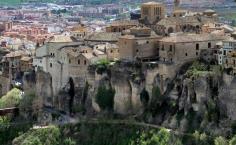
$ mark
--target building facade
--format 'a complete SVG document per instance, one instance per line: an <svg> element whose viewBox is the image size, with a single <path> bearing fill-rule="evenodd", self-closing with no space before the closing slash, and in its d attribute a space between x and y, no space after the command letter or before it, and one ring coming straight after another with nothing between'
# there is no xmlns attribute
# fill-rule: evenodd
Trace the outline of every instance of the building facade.
<svg viewBox="0 0 236 145"><path fill-rule="evenodd" d="M147 3L143 3L141 6L141 20L145 22L143 23L153 24L164 18L165 18L166 13L166 9L164 4L155 2L149 2Z"/></svg>

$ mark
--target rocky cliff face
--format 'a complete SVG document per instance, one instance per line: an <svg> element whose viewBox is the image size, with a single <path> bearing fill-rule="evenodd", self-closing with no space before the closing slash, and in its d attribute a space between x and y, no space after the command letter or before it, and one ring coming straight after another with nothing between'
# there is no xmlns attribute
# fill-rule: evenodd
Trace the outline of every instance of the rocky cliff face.
<svg viewBox="0 0 236 145"><path fill-rule="evenodd" d="M219 125L223 122L229 120L236 120L235 105L236 107L236 92L234 88L236 82L235 77L226 74L221 71L216 71L210 68L206 68L210 70L191 70L189 66L168 69L168 65L166 65L167 72L162 70L165 70L164 66L156 64L124 63L117 63L100 72L96 67L88 71L88 77L86 82L81 83L80 87L75 87L75 94L74 107L79 110L83 110L92 113L102 111L96 100L96 95L100 86L105 86L114 89L114 101L113 110L115 113L127 115L130 114L141 115L146 121L174 128L179 128L185 130L198 127L205 128L210 123L213 127ZM38 95L43 97L45 101L44 102L57 107L62 110L67 110L68 106L68 91L63 90L55 97L53 97L52 90L52 86L50 80L50 75L42 72L37 72L37 76L36 91ZM79 83L79 80L75 79L75 83ZM189 120L194 120L193 123Z"/></svg>

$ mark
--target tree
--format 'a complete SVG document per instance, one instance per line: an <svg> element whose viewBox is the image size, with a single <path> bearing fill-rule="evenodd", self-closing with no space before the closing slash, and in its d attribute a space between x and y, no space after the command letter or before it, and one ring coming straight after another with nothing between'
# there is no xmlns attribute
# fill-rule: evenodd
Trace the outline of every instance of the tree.
<svg viewBox="0 0 236 145"><path fill-rule="evenodd" d="M20 101L22 98L21 91L18 89L15 88L10 91L4 96L0 99L0 108L14 107L18 105L19 105Z"/></svg>
<svg viewBox="0 0 236 145"><path fill-rule="evenodd" d="M60 132L59 128L55 126L49 126L46 128L32 129L30 130L18 137L13 140L13 145L59 145L61 141L60 138L61 135Z"/></svg>
<svg viewBox="0 0 236 145"><path fill-rule="evenodd" d="M114 100L115 90L111 88L111 86L108 87L108 88L104 85L100 85L98 88L98 90L96 96L96 101L101 109L104 110L112 110L114 105Z"/></svg>
<svg viewBox="0 0 236 145"><path fill-rule="evenodd" d="M236 145L236 134L230 141L229 145Z"/></svg>
<svg viewBox="0 0 236 145"><path fill-rule="evenodd" d="M68 139L65 139L64 144L65 145L76 145L76 142L70 138L66 138Z"/></svg>
<svg viewBox="0 0 236 145"><path fill-rule="evenodd" d="M214 141L214 144L217 145L228 145L228 142L224 137L220 136L221 137L217 137Z"/></svg>
<svg viewBox="0 0 236 145"><path fill-rule="evenodd" d="M153 130L152 130L148 132L143 132L140 137L136 140L131 142L130 145L182 145L182 142L167 130L168 129L163 128L161 129L157 132Z"/></svg>

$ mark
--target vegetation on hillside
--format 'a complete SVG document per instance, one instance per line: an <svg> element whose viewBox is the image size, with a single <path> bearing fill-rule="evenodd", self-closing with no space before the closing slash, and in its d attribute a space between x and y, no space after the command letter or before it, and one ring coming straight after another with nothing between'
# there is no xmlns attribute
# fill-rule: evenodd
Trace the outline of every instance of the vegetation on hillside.
<svg viewBox="0 0 236 145"><path fill-rule="evenodd" d="M96 96L96 101L101 109L104 110L113 110L114 103L114 99L115 91L113 88L109 87L108 88L104 85L100 85L98 88Z"/></svg>
<svg viewBox="0 0 236 145"><path fill-rule="evenodd" d="M209 136L207 134L196 131L192 134L187 134L181 133L163 128L158 129L145 126L134 125L130 124L121 124L113 123L108 121L106 122L88 123L70 124L59 126L49 126L45 128L31 129L17 137L13 140L13 145L40 145L49 144L58 145L56 144L65 145L74 145L78 144L89 145L186 145L235 145L236 141L236 136L232 137L231 139L227 139L223 137L219 137Z"/></svg>
<svg viewBox="0 0 236 145"><path fill-rule="evenodd" d="M19 105L21 98L22 100L22 95L20 90L15 88L10 91L0 99L0 108L3 108L14 107L18 105Z"/></svg>

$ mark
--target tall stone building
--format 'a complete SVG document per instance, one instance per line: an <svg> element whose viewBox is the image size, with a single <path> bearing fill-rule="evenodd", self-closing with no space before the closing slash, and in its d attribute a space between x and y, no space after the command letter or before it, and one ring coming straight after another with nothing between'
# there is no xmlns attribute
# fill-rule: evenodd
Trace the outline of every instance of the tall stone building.
<svg viewBox="0 0 236 145"><path fill-rule="evenodd" d="M126 60L131 60L151 58L158 56L158 52L157 41L161 37L153 33L150 28L144 27L135 27L130 29L130 34L126 35L120 37L118 43L119 48L120 58Z"/></svg>
<svg viewBox="0 0 236 145"><path fill-rule="evenodd" d="M141 9L141 19L144 23L153 24L157 22L165 17L166 9L164 5L165 4L154 2L150 2L142 4Z"/></svg>

